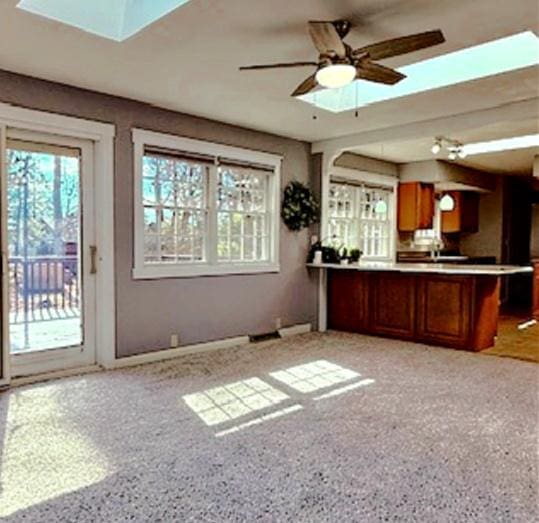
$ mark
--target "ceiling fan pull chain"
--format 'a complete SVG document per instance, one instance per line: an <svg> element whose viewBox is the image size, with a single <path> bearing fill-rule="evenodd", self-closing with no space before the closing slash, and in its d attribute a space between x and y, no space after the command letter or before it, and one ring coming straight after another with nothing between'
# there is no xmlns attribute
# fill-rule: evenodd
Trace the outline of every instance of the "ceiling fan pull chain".
<svg viewBox="0 0 539 523"><path fill-rule="evenodd" d="M354 81L355 93L355 116L357 119L359 115L358 106L358 84L357 80Z"/></svg>

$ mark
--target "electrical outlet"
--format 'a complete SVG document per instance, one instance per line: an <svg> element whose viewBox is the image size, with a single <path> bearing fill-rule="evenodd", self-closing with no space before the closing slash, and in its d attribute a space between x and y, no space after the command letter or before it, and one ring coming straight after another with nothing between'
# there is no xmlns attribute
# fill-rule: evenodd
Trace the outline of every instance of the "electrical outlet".
<svg viewBox="0 0 539 523"><path fill-rule="evenodd" d="M179 343L179 338L178 334L172 334L170 338L170 346L171 348L175 348L178 347Z"/></svg>
<svg viewBox="0 0 539 523"><path fill-rule="evenodd" d="M282 327L281 318L279 317L277 317L275 321L275 324L276 330L280 330Z"/></svg>

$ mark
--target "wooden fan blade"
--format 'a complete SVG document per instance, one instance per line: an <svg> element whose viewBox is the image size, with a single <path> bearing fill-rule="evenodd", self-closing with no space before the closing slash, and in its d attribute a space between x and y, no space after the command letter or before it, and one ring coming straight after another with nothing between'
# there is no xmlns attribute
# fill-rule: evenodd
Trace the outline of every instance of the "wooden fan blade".
<svg viewBox="0 0 539 523"><path fill-rule="evenodd" d="M439 30L436 30L427 32L391 39L366 46L353 51L353 55L358 56L364 54L368 54L369 58L373 60L378 60L408 53L443 43L445 40L443 33Z"/></svg>
<svg viewBox="0 0 539 523"><path fill-rule="evenodd" d="M406 77L405 75L393 69L381 65L366 61L363 61L358 64L356 68L356 78L384 84L392 85L397 83Z"/></svg>
<svg viewBox="0 0 539 523"><path fill-rule="evenodd" d="M239 67L239 70L258 70L278 68L288 68L310 66L318 66L318 62L295 62L291 63L281 63L261 65L243 66Z"/></svg>
<svg viewBox="0 0 539 523"><path fill-rule="evenodd" d="M303 81L295 90L292 94L293 97L299 96L307 93L314 89L318 85L316 80L316 76L317 75L313 74Z"/></svg>
<svg viewBox="0 0 539 523"><path fill-rule="evenodd" d="M312 21L308 23L309 28L309 32L315 46L320 54L328 55L329 54L335 53L338 58L346 58L346 49L339 35L335 26L332 22L320 22Z"/></svg>

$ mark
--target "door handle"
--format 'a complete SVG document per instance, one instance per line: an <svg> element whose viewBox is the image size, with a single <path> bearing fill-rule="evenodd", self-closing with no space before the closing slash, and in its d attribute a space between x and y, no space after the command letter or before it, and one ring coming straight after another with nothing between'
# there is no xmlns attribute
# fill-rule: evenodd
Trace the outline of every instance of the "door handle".
<svg viewBox="0 0 539 523"><path fill-rule="evenodd" d="M90 274L96 274L97 272L97 246L91 244L90 249Z"/></svg>

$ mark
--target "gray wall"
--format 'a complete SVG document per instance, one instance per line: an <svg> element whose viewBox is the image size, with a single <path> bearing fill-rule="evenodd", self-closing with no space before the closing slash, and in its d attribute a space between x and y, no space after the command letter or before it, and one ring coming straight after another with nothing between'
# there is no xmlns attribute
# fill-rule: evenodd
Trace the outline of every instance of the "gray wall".
<svg viewBox="0 0 539 523"><path fill-rule="evenodd" d="M116 124L115 163L115 256L117 312L117 352L120 357L168 347L171 333L179 333L181 345L244 334L266 332L275 329L275 318L280 317L283 325L316 321L315 281L304 267L310 232L290 233L281 223L280 252L281 273L275 274L249 275L139 281L132 280L133 250L133 164L131 129L135 127L274 153L283 155L282 186L292 179L309 183L310 145L305 143L157 108L146 104L0 71L0 101L25 107Z"/></svg>
<svg viewBox="0 0 539 523"><path fill-rule="evenodd" d="M478 170L439 160L428 160L426 161L413 162L399 165L399 177L402 182L408 182L417 181L440 184L448 183L466 186L468 190L474 189L482 189L490 191L494 190L495 184L493 175ZM466 187L460 187L462 191Z"/></svg>
<svg viewBox="0 0 539 523"><path fill-rule="evenodd" d="M501 261L502 253L503 225L503 182L500 176L491 175L495 181L494 191L489 193L480 194L479 199L479 230L477 233L461 234L460 239L460 249L463 254L470 256L496 256L497 263Z"/></svg>
<svg viewBox="0 0 539 523"><path fill-rule="evenodd" d="M335 159L334 164L335 166L353 169L380 174L397 177L399 173L397 164L360 155L348 152L344 152L339 157Z"/></svg>

